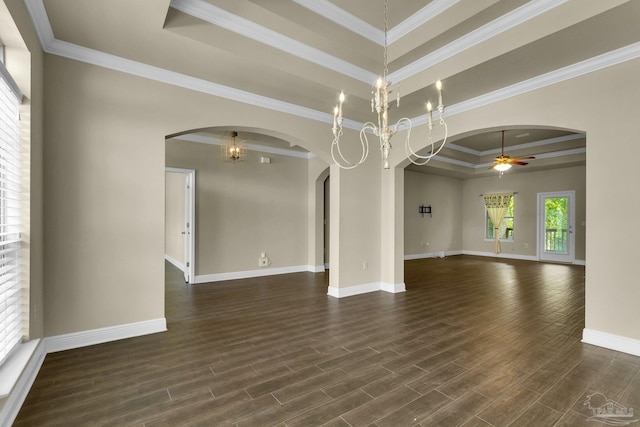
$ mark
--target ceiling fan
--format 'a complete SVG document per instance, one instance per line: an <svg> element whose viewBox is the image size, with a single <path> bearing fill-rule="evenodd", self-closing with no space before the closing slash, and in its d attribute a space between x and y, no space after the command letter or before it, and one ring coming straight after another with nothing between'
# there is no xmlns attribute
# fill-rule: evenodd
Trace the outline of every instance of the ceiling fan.
<svg viewBox="0 0 640 427"><path fill-rule="evenodd" d="M489 168L497 170L501 173L511 168L512 165L526 165L529 163L521 160L535 159L535 156L516 157L512 158L504 154L504 138L505 132L503 129L502 133L501 156L494 158L494 164Z"/></svg>

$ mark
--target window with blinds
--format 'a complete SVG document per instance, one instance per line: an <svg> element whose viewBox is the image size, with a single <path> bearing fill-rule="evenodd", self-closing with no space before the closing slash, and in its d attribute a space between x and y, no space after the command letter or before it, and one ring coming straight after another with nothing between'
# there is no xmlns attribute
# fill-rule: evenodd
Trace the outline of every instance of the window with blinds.
<svg viewBox="0 0 640 427"><path fill-rule="evenodd" d="M18 134L19 106L22 96L11 78L2 64L0 64L0 364L4 361L15 346L21 342L23 334L22 325L22 302L20 272L20 166L19 139Z"/></svg>

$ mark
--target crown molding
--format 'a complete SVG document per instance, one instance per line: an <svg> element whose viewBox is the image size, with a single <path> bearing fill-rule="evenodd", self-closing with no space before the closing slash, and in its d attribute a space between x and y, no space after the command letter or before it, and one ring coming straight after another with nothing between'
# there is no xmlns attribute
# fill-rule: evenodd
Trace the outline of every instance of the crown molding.
<svg viewBox="0 0 640 427"><path fill-rule="evenodd" d="M510 151L533 148L547 145L560 143L573 140L585 138L585 134L581 133L572 134L543 140L526 143L508 146ZM479 152L481 156L488 155L497 154L501 153L501 148L497 148Z"/></svg>
<svg viewBox="0 0 640 427"><path fill-rule="evenodd" d="M376 80L376 74L326 53L320 50L306 45L294 39L269 29L254 22L229 12L203 0L171 0L170 7L220 27L249 38L328 69L335 71L368 84Z"/></svg>
<svg viewBox="0 0 640 427"><path fill-rule="evenodd" d="M372 25L339 7L327 0L292 0L297 4L367 39L381 46L384 46L384 32L376 27Z"/></svg>
<svg viewBox="0 0 640 427"><path fill-rule="evenodd" d="M333 22L338 25L359 35L381 46L384 46L384 31L379 29L354 15L349 13L327 0L292 0L297 4ZM387 32L387 40L388 46L392 44L418 28L445 11L461 0L434 0Z"/></svg>
<svg viewBox="0 0 640 427"><path fill-rule="evenodd" d="M580 147L578 148L556 151L555 152L541 153L535 155L535 160L539 160L553 158L582 154L586 154L586 147ZM492 166L495 162L488 162L474 165L473 168L477 169L482 168L488 168ZM439 158L436 160L440 160Z"/></svg>
<svg viewBox="0 0 640 427"><path fill-rule="evenodd" d="M542 0L538 1L532 1L488 23L421 58L389 74L389 80L399 82L436 65L439 63L452 57L508 30L540 15L564 3L569 0Z"/></svg>
<svg viewBox="0 0 640 427"><path fill-rule="evenodd" d="M308 152L304 152L276 147L250 143L244 143L248 150L291 157L310 159L315 157L315 154ZM185 134L171 138L173 139L221 146L227 145L227 142L215 137L195 134Z"/></svg>
<svg viewBox="0 0 640 427"><path fill-rule="evenodd" d="M429 21L442 13L460 1L458 0L433 0L424 7L388 31L388 44L390 45L399 40L403 37L420 27L424 25Z"/></svg>
<svg viewBox="0 0 640 427"><path fill-rule="evenodd" d="M459 103L447 108L447 115L455 115L504 100L587 74L631 60L640 58L640 41L632 44L562 68L532 78ZM426 124L426 115L417 118L422 124Z"/></svg>
<svg viewBox="0 0 640 427"><path fill-rule="evenodd" d="M488 168L492 166L495 162L485 162L476 164L471 162L468 162L450 158L441 155L432 158L437 161L473 169L479 169ZM561 157L586 153L586 147L580 147L573 149L563 150L552 152L536 154L536 160ZM451 148L448 144L447 148Z"/></svg>
<svg viewBox="0 0 640 427"><path fill-rule="evenodd" d="M555 144L578 139L584 138L586 134L580 133L568 135L541 140L515 145L509 146L509 150L513 151L517 150L543 146L546 145ZM501 148L480 151L450 143L447 144L447 148L481 157L486 155L497 154L501 152Z"/></svg>
<svg viewBox="0 0 640 427"><path fill-rule="evenodd" d="M44 50L54 42L55 38L44 5L43 0L24 0L25 4L35 28L41 45Z"/></svg>
<svg viewBox="0 0 640 427"><path fill-rule="evenodd" d="M320 122L331 124L333 120L333 114L323 112L208 81L91 49L55 39L43 5L43 0L25 0L26 4L44 51L50 54L57 55L172 85L186 88L215 96ZM631 60L640 58L640 41L618 49L545 74L514 84L447 107L444 116L456 115L551 85ZM343 127L359 131L363 124L352 120L343 120ZM411 119L414 126L427 125L427 115L423 115Z"/></svg>

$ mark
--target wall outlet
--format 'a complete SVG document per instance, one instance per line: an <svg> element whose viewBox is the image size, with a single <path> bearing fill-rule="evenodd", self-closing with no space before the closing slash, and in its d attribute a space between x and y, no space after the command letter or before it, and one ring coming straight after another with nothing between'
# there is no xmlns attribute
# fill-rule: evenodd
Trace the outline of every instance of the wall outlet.
<svg viewBox="0 0 640 427"><path fill-rule="evenodd" d="M265 267L269 265L270 263L269 259L266 257L262 257L260 258L259 259L259 266L261 267Z"/></svg>

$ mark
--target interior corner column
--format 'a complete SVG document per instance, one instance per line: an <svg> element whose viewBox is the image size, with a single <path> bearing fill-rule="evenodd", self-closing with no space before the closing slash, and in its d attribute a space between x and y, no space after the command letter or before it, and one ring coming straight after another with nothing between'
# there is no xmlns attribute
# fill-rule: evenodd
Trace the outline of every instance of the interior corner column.
<svg viewBox="0 0 640 427"><path fill-rule="evenodd" d="M398 167L393 169L382 171L381 187L381 277L383 290L394 293L405 291L404 274L404 168Z"/></svg>
<svg viewBox="0 0 640 427"><path fill-rule="evenodd" d="M328 294L337 297L349 296L380 290L381 277L380 252L380 196L380 162L375 161L375 157L354 169L344 170L335 165L330 168L330 265Z"/></svg>

